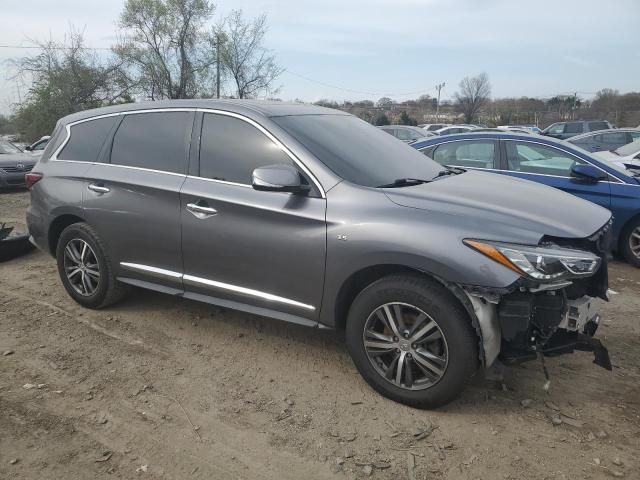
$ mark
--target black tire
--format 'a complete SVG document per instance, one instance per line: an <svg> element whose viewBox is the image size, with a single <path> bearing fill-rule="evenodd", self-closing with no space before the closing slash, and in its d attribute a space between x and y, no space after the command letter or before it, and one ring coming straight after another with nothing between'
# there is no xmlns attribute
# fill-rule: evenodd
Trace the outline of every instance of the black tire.
<svg viewBox="0 0 640 480"><path fill-rule="evenodd" d="M621 234L620 239L620 244L619 246L620 252L626 261L633 266L640 267L640 254L634 254L632 248L632 244L636 245L640 245L640 240L636 237L632 237L632 235L636 235L640 233L640 218L636 218L626 225Z"/></svg>
<svg viewBox="0 0 640 480"><path fill-rule="evenodd" d="M111 263L106 250L99 236L92 227L85 223L75 223L64 229L59 238L56 250L56 257L59 275L64 286L68 293L76 302L85 307L95 309L103 308L119 301L127 294L128 286L116 280ZM65 269L65 249L70 242L79 240L87 243L95 256L100 276L94 292L88 295L83 295L76 290L67 276Z"/></svg>
<svg viewBox="0 0 640 480"><path fill-rule="evenodd" d="M478 355L478 338L467 312L453 294L441 284L429 278L416 275L392 275L381 279L366 287L356 298L350 308L346 328L346 343L351 356L358 370L371 387L387 398L412 407L429 409L445 405L457 397L464 389L477 370L479 362ZM429 316L437 324L446 342L448 362L441 377L432 385L419 390L410 390L403 386L397 386L385 377L374 366L367 353L364 343L364 332L367 321L380 306L396 302L410 305L416 307Z"/></svg>

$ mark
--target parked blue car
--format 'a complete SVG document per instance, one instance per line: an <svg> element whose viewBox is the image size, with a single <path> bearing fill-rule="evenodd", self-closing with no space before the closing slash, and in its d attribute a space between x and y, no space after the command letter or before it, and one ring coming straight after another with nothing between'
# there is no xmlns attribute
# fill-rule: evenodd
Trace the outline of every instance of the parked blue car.
<svg viewBox="0 0 640 480"><path fill-rule="evenodd" d="M622 255L629 263L640 267L640 170L633 170L597 159L588 152L570 143L547 137L508 133L487 132L460 134L436 137L415 142L411 146L421 151L442 165L485 170L542 183L565 191L610 209L614 216L612 249ZM531 198L532 202L545 200L542 198Z"/></svg>

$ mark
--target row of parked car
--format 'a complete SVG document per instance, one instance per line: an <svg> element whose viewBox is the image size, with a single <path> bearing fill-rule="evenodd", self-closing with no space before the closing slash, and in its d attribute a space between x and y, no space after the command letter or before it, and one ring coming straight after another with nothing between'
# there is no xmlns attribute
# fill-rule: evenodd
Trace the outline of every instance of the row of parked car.
<svg viewBox="0 0 640 480"><path fill-rule="evenodd" d="M386 125L379 128L408 143L420 139L432 136L440 136L459 133L465 133L469 131L509 131L518 133L537 134L548 136L560 139L569 139L576 144L591 151L611 150L640 138L640 128L615 129L608 121L573 121L571 122L557 122L542 130L534 125L504 125L493 128L488 128L470 124L446 124L442 123L417 125L417 127L404 125Z"/></svg>

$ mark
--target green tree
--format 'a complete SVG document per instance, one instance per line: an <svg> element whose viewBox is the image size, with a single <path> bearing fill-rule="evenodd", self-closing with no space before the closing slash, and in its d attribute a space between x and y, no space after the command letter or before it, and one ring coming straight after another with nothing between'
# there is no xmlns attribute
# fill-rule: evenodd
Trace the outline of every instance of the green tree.
<svg viewBox="0 0 640 480"><path fill-rule="evenodd" d="M385 113L384 112L380 112L375 116L373 124L377 126L389 125L390 123L389 119Z"/></svg>
<svg viewBox="0 0 640 480"><path fill-rule="evenodd" d="M408 125L413 126L417 125L417 121L414 118L410 117L406 111L402 111L399 117L399 124L404 125Z"/></svg>
<svg viewBox="0 0 640 480"><path fill-rule="evenodd" d="M132 82L143 95L150 99L178 99L213 95L215 84L215 58L214 51L211 47L212 39L208 22L212 17L215 7L207 0L127 0L119 20L119 25L122 30L120 42L112 49L126 66Z"/></svg>

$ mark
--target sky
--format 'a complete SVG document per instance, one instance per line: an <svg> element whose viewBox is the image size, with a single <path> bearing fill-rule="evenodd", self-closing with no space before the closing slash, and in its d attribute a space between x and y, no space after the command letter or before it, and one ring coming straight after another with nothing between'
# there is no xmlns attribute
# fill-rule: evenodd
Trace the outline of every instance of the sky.
<svg viewBox="0 0 640 480"><path fill-rule="evenodd" d="M623 92L640 90L640 0L554 0L321 0L218 0L216 17L224 16L233 8L242 8L247 17L267 13L269 25L266 43L286 70L278 80L281 89L277 96L286 100L376 100L384 95L402 101L423 94L436 95L435 85L445 82L442 99L452 98L462 77L488 73L494 97L529 96L541 98L576 92L586 99L602 88L614 88ZM0 45L34 45L30 40L63 39L71 25L84 31L87 46L110 47L116 39L116 22L125 0L0 0ZM8 113L26 89L19 90L6 61L35 51L0 47L0 113Z"/></svg>

